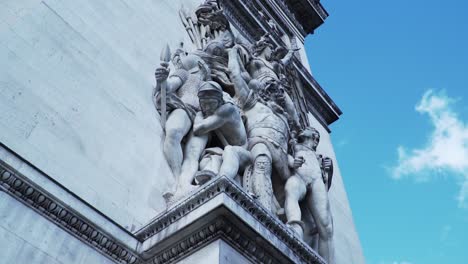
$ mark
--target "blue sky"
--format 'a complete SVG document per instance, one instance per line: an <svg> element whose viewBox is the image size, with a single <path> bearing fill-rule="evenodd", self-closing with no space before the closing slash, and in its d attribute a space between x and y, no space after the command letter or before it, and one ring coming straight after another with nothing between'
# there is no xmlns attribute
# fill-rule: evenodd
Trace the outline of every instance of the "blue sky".
<svg viewBox="0 0 468 264"><path fill-rule="evenodd" d="M403 264L468 263L468 14L468 2L460 0L437 1L433 0L391 1L362 0L358 1L331 1L323 0L322 3L330 14L324 25L306 39L306 48L314 76L344 112L340 119L331 126L333 142L348 194L367 263L372 264Z"/></svg>

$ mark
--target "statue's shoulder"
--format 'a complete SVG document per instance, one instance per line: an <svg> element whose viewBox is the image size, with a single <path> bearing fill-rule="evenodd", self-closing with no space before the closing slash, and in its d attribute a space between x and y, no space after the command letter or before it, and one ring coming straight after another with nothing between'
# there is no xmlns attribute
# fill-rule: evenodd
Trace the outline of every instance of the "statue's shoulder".
<svg viewBox="0 0 468 264"><path fill-rule="evenodd" d="M300 143L299 143L295 145L295 152L306 152L311 154L315 154L315 152L311 149Z"/></svg>

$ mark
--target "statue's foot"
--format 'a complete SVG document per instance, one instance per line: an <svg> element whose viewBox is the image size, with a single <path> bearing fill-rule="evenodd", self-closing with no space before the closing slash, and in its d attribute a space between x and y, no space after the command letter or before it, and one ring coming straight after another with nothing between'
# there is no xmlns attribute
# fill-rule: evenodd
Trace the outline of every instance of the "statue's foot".
<svg viewBox="0 0 468 264"><path fill-rule="evenodd" d="M174 202L173 200L174 196L174 192L172 191L167 191L162 194L164 195L162 195L166 203L166 206L168 206Z"/></svg>
<svg viewBox="0 0 468 264"><path fill-rule="evenodd" d="M203 170L198 172L195 174L195 179L194 179L196 184L199 185L199 186L204 184L217 176L214 172L207 170Z"/></svg>
<svg viewBox="0 0 468 264"><path fill-rule="evenodd" d="M253 199L258 199L259 196L255 194L252 192L249 191L247 192L249 196L250 195Z"/></svg>
<svg viewBox="0 0 468 264"><path fill-rule="evenodd" d="M303 239L304 228L304 224L302 221L298 221L292 220L294 221L288 221L286 225L293 231L294 235L296 235L298 238Z"/></svg>
<svg viewBox="0 0 468 264"><path fill-rule="evenodd" d="M200 186L189 185L187 186L180 186L171 198L171 203L173 203L180 200L185 197L189 196L192 193L196 191L199 187Z"/></svg>

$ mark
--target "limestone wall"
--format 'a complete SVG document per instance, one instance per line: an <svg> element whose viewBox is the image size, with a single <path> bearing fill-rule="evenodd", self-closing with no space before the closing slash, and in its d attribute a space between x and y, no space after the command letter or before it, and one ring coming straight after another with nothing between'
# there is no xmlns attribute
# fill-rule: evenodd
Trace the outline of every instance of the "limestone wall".
<svg viewBox="0 0 468 264"><path fill-rule="evenodd" d="M19 202L8 194L0 191L0 239L1 243L0 252L0 264L25 263L74 264L80 264L99 263L106 264L115 263L85 244L56 225Z"/></svg>
<svg viewBox="0 0 468 264"><path fill-rule="evenodd" d="M181 4L196 6L200 1L175 0L101 1L90 0L76 1L46 0L7 0L0 3L0 142L8 147L112 219L129 230L137 230L165 207L161 194L171 176L170 170L162 157L161 144L161 131L157 114L151 101L152 87L154 83L154 70L157 65L161 48L168 42L174 46L186 36L178 17L178 10Z"/></svg>

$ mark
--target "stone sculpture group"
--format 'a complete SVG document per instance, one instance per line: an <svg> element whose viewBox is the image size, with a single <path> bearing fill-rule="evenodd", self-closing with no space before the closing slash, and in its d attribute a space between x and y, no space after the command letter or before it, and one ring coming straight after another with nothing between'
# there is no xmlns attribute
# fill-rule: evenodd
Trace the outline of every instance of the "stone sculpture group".
<svg viewBox="0 0 468 264"><path fill-rule="evenodd" d="M161 66L155 70L156 84L153 94L154 103L161 117L161 123L165 131L163 152L175 178L175 184L163 195L167 202L171 203L185 196L214 177L225 176L235 180L265 208L284 220L287 226L300 238L318 233L318 253L329 263L334 263L333 224L328 197L328 191L331 185L333 166L331 159L317 154L316 150L320 137L319 132L312 127L301 125L297 111L290 94L292 80L287 71L296 50L276 46L267 33L251 46L235 36L226 17L216 1L208 0L197 8L194 14L183 8L178 14L195 49L187 51L182 42L172 54L167 46L161 53ZM304 223L304 214L312 215L313 223Z"/></svg>

